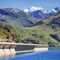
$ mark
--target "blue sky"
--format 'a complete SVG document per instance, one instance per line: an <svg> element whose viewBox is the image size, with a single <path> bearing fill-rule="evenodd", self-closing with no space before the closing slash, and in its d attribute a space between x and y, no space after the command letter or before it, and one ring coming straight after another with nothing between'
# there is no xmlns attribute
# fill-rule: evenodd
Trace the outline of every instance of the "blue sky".
<svg viewBox="0 0 60 60"><path fill-rule="evenodd" d="M48 10L56 7L60 7L60 0L0 0L0 8L17 8L21 9L28 8L32 6L42 7L48 9Z"/></svg>

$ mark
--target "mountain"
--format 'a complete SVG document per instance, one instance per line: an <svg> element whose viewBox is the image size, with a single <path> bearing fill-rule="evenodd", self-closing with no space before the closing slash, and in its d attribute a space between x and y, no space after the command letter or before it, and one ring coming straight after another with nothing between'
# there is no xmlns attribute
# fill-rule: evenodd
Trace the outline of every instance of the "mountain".
<svg viewBox="0 0 60 60"><path fill-rule="evenodd" d="M2 22L8 22L9 24L13 24L22 26L26 27L31 26L37 21L35 20L37 19L33 18L25 13L21 10L14 8L2 8L4 9L0 9L0 22L4 23Z"/></svg>
<svg viewBox="0 0 60 60"><path fill-rule="evenodd" d="M33 6L30 8L22 10L25 12L32 12L37 10L41 10L43 13L47 13L48 11L45 9L41 7L35 7Z"/></svg>
<svg viewBox="0 0 60 60"><path fill-rule="evenodd" d="M12 41L23 43L27 43L40 44L48 44L50 46L54 46L52 47L56 46L60 46L60 11L49 17L42 20L40 18L39 22L38 19L33 18L24 12L18 9L12 8L3 8L5 9L0 9L0 39L2 39L2 41L8 41L12 39ZM58 9L55 10L58 11Z"/></svg>
<svg viewBox="0 0 60 60"><path fill-rule="evenodd" d="M35 18L41 19L44 18L42 19L47 18L51 16L60 11L60 8L57 7L51 10L51 12L49 9L49 11L41 7L32 7L30 8L22 10L27 13L29 15Z"/></svg>
<svg viewBox="0 0 60 60"><path fill-rule="evenodd" d="M13 37L15 42L21 42L19 43L23 42L21 43L27 43L40 44L48 44L51 48L51 46L55 47L53 46L60 46L60 12L59 12L53 16L50 17L40 21L36 23L31 27L26 28L28 27L24 27L17 25L12 25L8 23L0 23L0 38L3 38L8 39ZM7 38L8 37L10 38Z"/></svg>
<svg viewBox="0 0 60 60"><path fill-rule="evenodd" d="M56 13L60 11L60 8L57 7L53 9L49 12L52 13L50 12Z"/></svg>
<svg viewBox="0 0 60 60"><path fill-rule="evenodd" d="M33 5L33 7L26 9L22 10L31 16L35 18L44 18L44 13L45 15L49 12L47 10L41 7L34 7Z"/></svg>
<svg viewBox="0 0 60 60"><path fill-rule="evenodd" d="M55 14L57 12L55 11L60 11L60 9L59 8L55 8L55 10L48 11L45 9L41 7L32 7L24 10L25 12L22 11L22 10L14 8L6 8L0 9L0 22L2 22L3 24L3 22L7 23L8 22L10 24L15 25L13 24L25 27L29 27L33 25L37 22L41 20L40 18L47 18ZM26 14L26 12L27 12L27 13ZM34 17L35 17L35 18L34 19ZM38 20L38 18L39 18L39 19Z"/></svg>
<svg viewBox="0 0 60 60"><path fill-rule="evenodd" d="M57 14L54 15L54 16L51 16L52 17L47 18L36 23L36 24L34 24L34 27L39 29L40 28L40 30L42 30L41 32L44 32L43 35L46 34L45 36L47 39L46 39L48 41L50 40L50 42L49 42L49 46L54 45L54 44L58 44L60 46L59 43L60 43L60 12L58 12ZM50 38L47 37L49 36ZM52 38L51 40L50 38ZM49 30L48 30L49 29ZM46 32L47 31L47 32ZM47 34L48 34L48 35ZM44 39L45 40L45 39ZM51 41L52 40L52 41ZM55 42L54 42L55 41Z"/></svg>

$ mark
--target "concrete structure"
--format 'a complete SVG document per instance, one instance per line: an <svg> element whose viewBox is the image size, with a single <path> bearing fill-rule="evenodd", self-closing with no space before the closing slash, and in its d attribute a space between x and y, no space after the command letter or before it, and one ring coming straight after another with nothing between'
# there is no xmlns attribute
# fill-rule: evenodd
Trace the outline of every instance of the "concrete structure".
<svg viewBox="0 0 60 60"><path fill-rule="evenodd" d="M49 50L48 49L48 47L35 47L34 50L34 52L41 52Z"/></svg>
<svg viewBox="0 0 60 60"><path fill-rule="evenodd" d="M0 42L0 56L13 55L15 55L17 53L30 52L34 52L47 51L48 49L48 45L35 44L29 44L21 43L17 43L5 42Z"/></svg>

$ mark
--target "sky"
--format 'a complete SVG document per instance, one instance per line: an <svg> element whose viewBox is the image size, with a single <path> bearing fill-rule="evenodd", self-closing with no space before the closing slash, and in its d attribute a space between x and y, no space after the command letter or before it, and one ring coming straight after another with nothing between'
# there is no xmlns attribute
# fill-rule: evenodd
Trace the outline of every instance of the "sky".
<svg viewBox="0 0 60 60"><path fill-rule="evenodd" d="M60 7L60 0L0 0L0 8L14 8L23 9L31 7L31 6L42 7L49 10L55 8L56 7Z"/></svg>

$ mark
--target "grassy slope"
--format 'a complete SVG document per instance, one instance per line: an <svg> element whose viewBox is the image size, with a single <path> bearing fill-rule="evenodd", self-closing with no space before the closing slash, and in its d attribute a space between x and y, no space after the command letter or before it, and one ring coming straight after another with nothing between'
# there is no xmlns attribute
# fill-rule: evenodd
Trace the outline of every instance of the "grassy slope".
<svg viewBox="0 0 60 60"><path fill-rule="evenodd" d="M12 26L11 30L9 27L11 35L13 34L16 40L14 41L21 42L25 40L25 39L30 38L30 39L39 41L39 43L44 44L48 44L48 42L52 42L56 45L60 45L58 44L60 43L51 37L50 38L50 34L51 34L55 33L53 29L52 30L50 26L48 29L45 25L43 26L42 24L41 26L37 26L29 28L28 27L26 28L18 26ZM0 37L5 38L6 38L6 36L8 35L4 34L5 33L0 31L1 35L0 33ZM42 39L41 37L42 35ZM1 30L1 29L0 28L0 30ZM4 29L3 30L4 32ZM33 34L34 34L34 35L33 36Z"/></svg>
<svg viewBox="0 0 60 60"><path fill-rule="evenodd" d="M44 44L48 44L48 42L53 42L54 45L59 45L59 42L54 39L51 37L50 38L50 34L54 34L55 33L53 29L51 27L44 25L37 25L39 26L29 27L24 28L26 27L15 26L11 26L14 28L10 29L10 31L14 36L15 37L17 42L21 42L29 38L30 39L39 41L39 43Z"/></svg>
<svg viewBox="0 0 60 60"><path fill-rule="evenodd" d="M57 27L58 28L52 29L50 25L46 25L49 24L50 21L52 21L54 18L59 18L60 17L60 13L54 16L48 18L48 19L43 20L43 22L44 24L41 25L37 25L33 27L30 27L30 28L23 28L23 27L21 27L19 28L19 27L14 27L14 29L16 31L16 33L18 33L20 37L20 40L19 41L21 42L21 40L24 40L28 38L32 39L32 40L38 40L40 44L41 43L41 44L48 44L48 42L52 42L52 44L57 45L57 46L60 46L60 43L55 39L50 36L50 34L57 34L60 37L60 27ZM33 34L35 34L33 35ZM35 35L35 36L34 35Z"/></svg>

